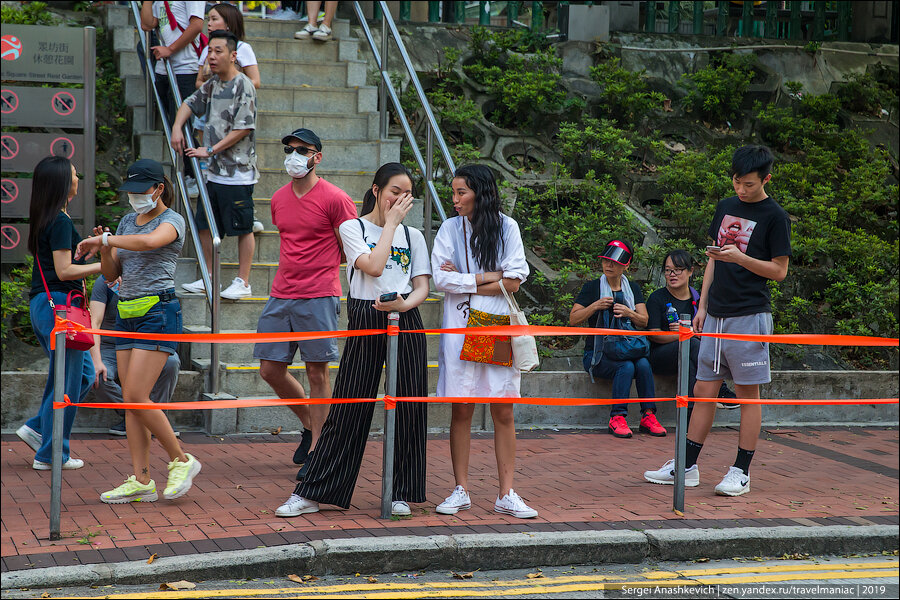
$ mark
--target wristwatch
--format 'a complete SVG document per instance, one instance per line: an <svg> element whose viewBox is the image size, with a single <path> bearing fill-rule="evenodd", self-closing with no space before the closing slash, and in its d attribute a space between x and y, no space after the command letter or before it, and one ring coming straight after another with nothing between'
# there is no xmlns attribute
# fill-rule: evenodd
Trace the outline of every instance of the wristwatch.
<svg viewBox="0 0 900 600"><path fill-rule="evenodd" d="M106 247L109 247L109 243L108 239L111 234L110 232L104 232L102 235L102 245Z"/></svg>
<svg viewBox="0 0 900 600"><path fill-rule="evenodd" d="M206 149L210 157L215 155L216 154L213 148L213 146L207 146Z"/></svg>

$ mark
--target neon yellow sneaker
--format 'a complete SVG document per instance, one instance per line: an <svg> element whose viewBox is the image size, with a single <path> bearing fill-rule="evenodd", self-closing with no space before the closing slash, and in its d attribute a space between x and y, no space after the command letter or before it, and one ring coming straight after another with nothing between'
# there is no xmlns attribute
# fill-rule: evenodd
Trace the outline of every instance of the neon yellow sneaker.
<svg viewBox="0 0 900 600"><path fill-rule="evenodd" d="M182 496L188 492L192 485L192 480L201 471L201 463L190 454L185 454L188 458L188 462L183 462L176 460L171 461L168 465L168 482L163 494L163 498L171 500Z"/></svg>
<svg viewBox="0 0 900 600"><path fill-rule="evenodd" d="M132 475L126 479L124 483L112 490L102 493L100 498L102 502L110 504L121 504L133 502L152 502L158 499L155 483L152 479L145 485L136 480L136 476Z"/></svg>

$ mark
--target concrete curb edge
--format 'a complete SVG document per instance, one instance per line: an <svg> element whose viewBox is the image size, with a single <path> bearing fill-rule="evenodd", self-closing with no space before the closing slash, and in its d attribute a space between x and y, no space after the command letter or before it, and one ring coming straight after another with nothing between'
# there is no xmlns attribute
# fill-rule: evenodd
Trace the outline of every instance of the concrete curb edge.
<svg viewBox="0 0 900 600"><path fill-rule="evenodd" d="M472 534L423 536L399 536L319 540L301 544L160 558L149 564L144 561L43 568L2 573L0 589L57 587L79 585L158 583L168 580L189 579L197 580L278 577L291 573L314 574L382 573L404 571L446 569L501 569L589 563L638 563L644 560L687 560L697 558L725 558L755 556L777 556L796 553L827 554L891 551L897 549L900 525L852 526L840 525L813 527L792 526L715 529L686 529L516 533L510 534Z"/></svg>

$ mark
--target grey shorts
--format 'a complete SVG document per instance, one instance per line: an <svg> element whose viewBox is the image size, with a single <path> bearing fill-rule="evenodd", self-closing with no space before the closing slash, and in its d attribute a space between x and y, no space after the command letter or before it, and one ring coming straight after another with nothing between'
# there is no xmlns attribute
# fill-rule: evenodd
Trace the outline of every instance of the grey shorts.
<svg viewBox="0 0 900 600"><path fill-rule="evenodd" d="M324 297L304 299L283 299L270 297L259 319L257 333L335 331L338 327L338 316L340 312L340 297ZM298 348L303 362L323 362L338 361L339 355L336 338L318 339L320 340L256 343L254 350L254 358L258 360L268 360L287 363L291 363Z"/></svg>
<svg viewBox="0 0 900 600"><path fill-rule="evenodd" d="M732 340L703 337L701 340L698 359L697 380L706 381L714 381L731 378L736 385L753 385L769 383L771 379L768 343ZM719 333L769 335L773 332L773 322L771 313L758 313L739 317L719 318L707 315L703 327L703 333ZM719 363L716 371L717 357Z"/></svg>

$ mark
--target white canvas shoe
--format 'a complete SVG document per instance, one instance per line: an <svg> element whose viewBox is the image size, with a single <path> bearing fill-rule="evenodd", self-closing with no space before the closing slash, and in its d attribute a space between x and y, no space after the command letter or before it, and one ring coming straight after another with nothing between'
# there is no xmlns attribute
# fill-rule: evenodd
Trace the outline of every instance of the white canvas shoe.
<svg viewBox="0 0 900 600"><path fill-rule="evenodd" d="M467 510L471 508L471 503L469 495L463 487L458 485L454 489L450 496L446 498L443 502L436 507L436 512L441 514L450 515L455 514L460 510Z"/></svg>

